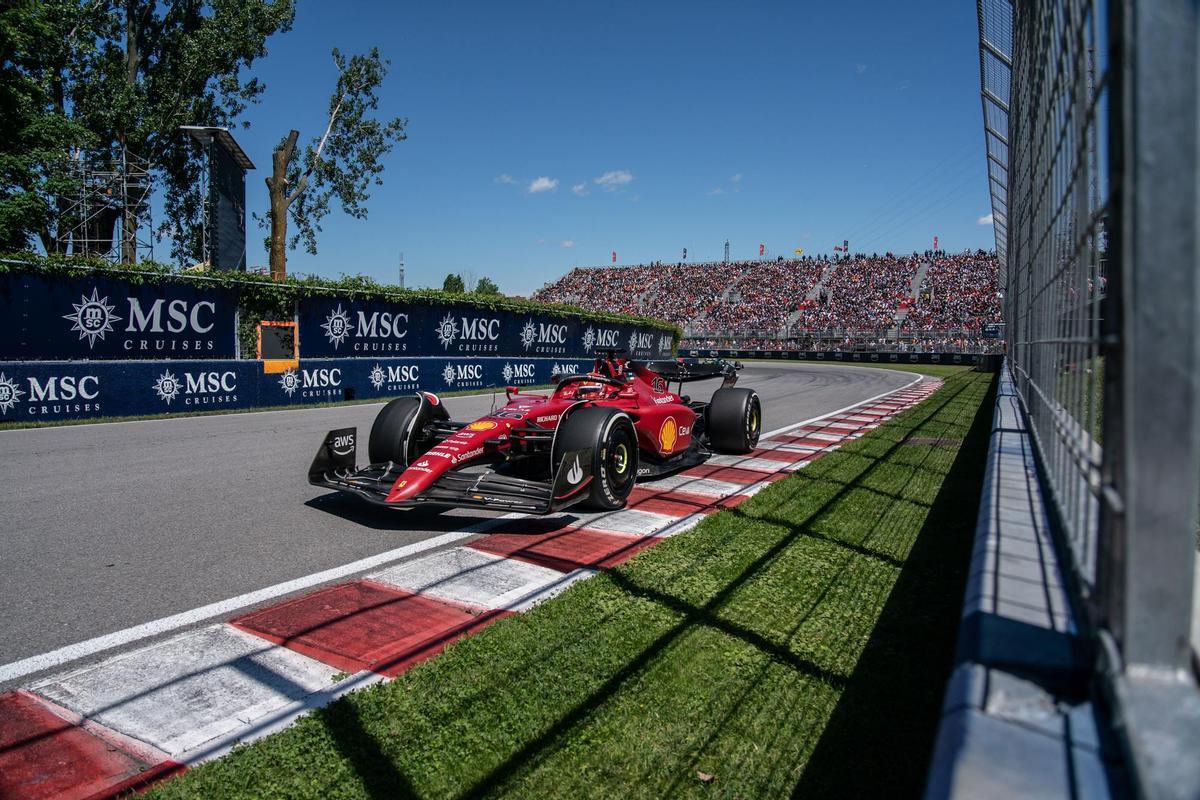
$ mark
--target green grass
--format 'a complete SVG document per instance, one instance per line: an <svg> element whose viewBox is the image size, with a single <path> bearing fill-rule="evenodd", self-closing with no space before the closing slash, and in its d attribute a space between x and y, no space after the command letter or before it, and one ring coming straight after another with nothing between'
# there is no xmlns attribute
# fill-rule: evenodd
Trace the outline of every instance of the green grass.
<svg viewBox="0 0 1200 800"><path fill-rule="evenodd" d="M772 486L735 510L725 511L524 615L507 618L388 684L358 692L299 721L295 726L156 787L149 795L158 798L389 797L911 797L920 794L949 671L986 452L995 376L960 370L934 396L874 432Z"/></svg>
<svg viewBox="0 0 1200 800"><path fill-rule="evenodd" d="M820 361L812 360L801 361L793 359L741 359L745 363L784 363L798 365L833 368L842 367L857 367L898 371L927 375L941 378L945 378L975 369L973 366L906 363L890 363L839 361L824 360Z"/></svg>

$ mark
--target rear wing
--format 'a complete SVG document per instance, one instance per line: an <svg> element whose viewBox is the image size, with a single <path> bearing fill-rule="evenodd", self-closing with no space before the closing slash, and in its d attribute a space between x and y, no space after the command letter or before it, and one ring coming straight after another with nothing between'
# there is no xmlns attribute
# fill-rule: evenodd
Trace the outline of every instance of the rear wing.
<svg viewBox="0 0 1200 800"><path fill-rule="evenodd" d="M661 360L638 363L644 368L655 373L669 382L685 383L718 378L723 378L723 386L733 386L737 380L737 371L744 367L740 362L731 362L723 360L701 361L694 359L678 359L676 360Z"/></svg>

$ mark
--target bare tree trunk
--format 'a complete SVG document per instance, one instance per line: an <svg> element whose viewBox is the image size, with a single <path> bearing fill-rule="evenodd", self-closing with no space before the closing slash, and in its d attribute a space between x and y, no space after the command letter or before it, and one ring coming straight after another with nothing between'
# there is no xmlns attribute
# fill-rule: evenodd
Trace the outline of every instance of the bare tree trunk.
<svg viewBox="0 0 1200 800"><path fill-rule="evenodd" d="M44 248L49 255L65 255L70 244L70 229L67 218L69 206L69 199L61 195L56 195L53 201L56 210L54 218L55 224L53 234L49 227L44 226L39 235ZM56 111L61 117L66 117L65 98L65 86L63 76L63 69L60 64L55 69L51 87Z"/></svg>
<svg viewBox="0 0 1200 800"><path fill-rule="evenodd" d="M269 191L271 232L270 240L269 261L271 275L274 280L283 280L286 276L286 257L287 217L288 209L295 196L288 196L287 168L295 149L299 131L292 129L281 147L274 152L272 158L272 176L265 181Z"/></svg>
<svg viewBox="0 0 1200 800"><path fill-rule="evenodd" d="M138 23L140 15L139 0L127 0L125 17L127 84L131 87L136 85L140 57L138 37ZM127 205L123 208L122 225L121 262L128 264L135 263L137 259L137 247L138 209ZM122 158L124 159L126 144L125 132L123 130L118 137L122 150Z"/></svg>

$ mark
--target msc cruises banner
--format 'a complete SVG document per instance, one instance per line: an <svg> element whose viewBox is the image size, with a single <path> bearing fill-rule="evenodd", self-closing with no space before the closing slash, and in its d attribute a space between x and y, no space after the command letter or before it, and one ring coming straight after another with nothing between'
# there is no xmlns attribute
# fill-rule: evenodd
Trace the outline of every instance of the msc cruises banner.
<svg viewBox="0 0 1200 800"><path fill-rule="evenodd" d="M219 359L236 357L236 295L230 291L177 282L135 284L99 275L81 277L32 273L0 273L0 360L157 359Z"/></svg>
<svg viewBox="0 0 1200 800"><path fill-rule="evenodd" d="M425 356L466 357L589 358L608 348L627 351L635 358L655 358L671 356L672 333L659 329L625 324L598 323L575 317L559 317L536 313L486 309L462 305L396 303L384 300L347 300L318 297L299 301L299 334L301 355L306 358Z"/></svg>
<svg viewBox="0 0 1200 800"><path fill-rule="evenodd" d="M591 359L479 358L379 358L305 359L294 369L275 374L263 373L260 362L243 360L35 362L0 362L0 422L152 415L369 399L386 399L420 390L438 392L498 390L502 405L504 386L523 387L550 384L551 374L578 374L590 370Z"/></svg>

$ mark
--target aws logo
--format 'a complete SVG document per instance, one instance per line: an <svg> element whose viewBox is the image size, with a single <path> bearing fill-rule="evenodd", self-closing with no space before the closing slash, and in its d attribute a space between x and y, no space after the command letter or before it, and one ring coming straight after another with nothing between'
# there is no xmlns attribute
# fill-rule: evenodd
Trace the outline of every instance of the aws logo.
<svg viewBox="0 0 1200 800"><path fill-rule="evenodd" d="M343 457L355 452L355 434L346 434L333 437L332 443L332 453L336 456Z"/></svg>

